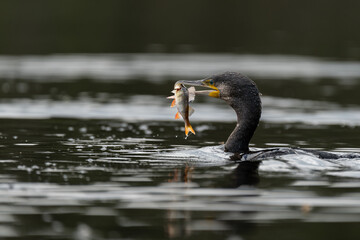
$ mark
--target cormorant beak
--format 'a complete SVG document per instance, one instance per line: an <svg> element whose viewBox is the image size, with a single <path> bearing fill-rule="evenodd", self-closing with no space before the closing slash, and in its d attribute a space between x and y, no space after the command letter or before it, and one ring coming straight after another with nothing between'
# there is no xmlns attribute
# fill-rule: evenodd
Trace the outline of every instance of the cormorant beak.
<svg viewBox="0 0 360 240"><path fill-rule="evenodd" d="M195 91L195 94L199 94L208 96L216 98L220 98L220 93L219 89L214 86L213 81L211 78L206 78L206 79L190 81L184 80L180 80L176 82L179 83L184 84L189 86L200 87L210 88L213 90L205 90Z"/></svg>

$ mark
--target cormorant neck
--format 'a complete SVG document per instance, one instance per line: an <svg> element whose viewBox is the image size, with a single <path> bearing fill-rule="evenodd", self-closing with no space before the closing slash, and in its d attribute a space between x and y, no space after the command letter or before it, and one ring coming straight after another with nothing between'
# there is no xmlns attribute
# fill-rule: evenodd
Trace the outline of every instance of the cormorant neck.
<svg viewBox="0 0 360 240"><path fill-rule="evenodd" d="M235 111L237 115L237 124L235 128L227 140L225 144L225 151L229 152L238 153L245 153L249 151L249 143L258 125L260 119L261 113L261 102L260 98L259 93L256 88L256 91L250 91L240 97L232 98L228 99L224 99Z"/></svg>

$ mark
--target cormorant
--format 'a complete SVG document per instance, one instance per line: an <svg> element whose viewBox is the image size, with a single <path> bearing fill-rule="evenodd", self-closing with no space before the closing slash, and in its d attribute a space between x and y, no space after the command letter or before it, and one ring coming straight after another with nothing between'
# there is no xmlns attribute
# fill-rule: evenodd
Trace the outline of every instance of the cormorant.
<svg viewBox="0 0 360 240"><path fill-rule="evenodd" d="M199 93L205 94L211 97L219 98L223 100L235 110L237 117L237 125L225 143L225 151L235 153L245 153L249 151L249 143L259 123L261 115L261 102L259 90L254 82L249 78L239 73L231 72L227 72L222 74L212 76L203 80L193 81L181 81L181 83L193 86L199 86L213 89L209 91L199 91Z"/></svg>
<svg viewBox="0 0 360 240"><path fill-rule="evenodd" d="M271 148L253 152L249 151L249 143L259 123L262 109L261 104L260 93L255 83L248 77L239 73L233 72L227 72L209 77L202 80L190 81L180 80L179 82L186 85L210 88L212 90L198 91L196 93L222 99L235 110L237 117L237 123L235 128L228 138L224 146L224 151L234 153L234 160L240 159L245 160L264 158L287 154L300 153L310 153L315 155L320 158L331 159L336 159L345 156L323 151L301 149L283 148ZM360 156L356 154L346 154L346 157L352 158Z"/></svg>
<svg viewBox="0 0 360 240"><path fill-rule="evenodd" d="M219 98L223 100L235 110L237 117L237 125L225 143L225 151L235 153L245 153L249 151L249 143L259 123L261 115L261 102L259 90L254 82L249 78L239 73L231 72L227 72L222 74L216 75L202 80L194 81L179 81L182 83L187 85L211 88L213 90L207 91L198 91L198 93L205 94L211 97Z"/></svg>

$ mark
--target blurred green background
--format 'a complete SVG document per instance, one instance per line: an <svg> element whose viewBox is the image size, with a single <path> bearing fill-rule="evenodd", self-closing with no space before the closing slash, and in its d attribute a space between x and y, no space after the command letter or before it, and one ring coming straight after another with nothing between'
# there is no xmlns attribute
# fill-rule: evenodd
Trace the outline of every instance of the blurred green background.
<svg viewBox="0 0 360 240"><path fill-rule="evenodd" d="M38 1L1 0L0 5L0 54L38 54L61 53L90 53L177 52L218 52L248 54L273 54L306 55L345 60L360 60L360 33L359 29L360 15L360 1L352 0L341 1L335 0L300 1L290 0L212 1L199 0L195 1L133 0L77 1L70 0L54 1Z"/></svg>

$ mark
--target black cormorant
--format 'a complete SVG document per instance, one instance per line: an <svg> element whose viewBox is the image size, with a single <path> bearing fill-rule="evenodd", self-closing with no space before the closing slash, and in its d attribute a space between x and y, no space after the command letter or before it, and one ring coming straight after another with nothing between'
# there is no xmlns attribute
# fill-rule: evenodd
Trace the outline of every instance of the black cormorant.
<svg viewBox="0 0 360 240"><path fill-rule="evenodd" d="M260 93L255 83L248 77L236 72L225 72L202 80L190 81L181 80L177 82L187 85L211 88L211 90L197 91L197 93L203 94L213 97L222 99L235 110L237 117L237 123L235 128L228 138L224 146L225 151L234 153L234 159L240 159L244 160L271 157L278 155L298 153L300 151L314 154L320 158L327 158L335 159L340 157L339 155L323 151L287 148L272 148L254 152L249 151L249 143L259 123L262 109L261 104ZM347 157L357 157L360 155L347 154Z"/></svg>
<svg viewBox="0 0 360 240"><path fill-rule="evenodd" d="M225 143L225 151L235 153L245 153L249 151L249 143L259 123L261 115L261 102L259 90L254 82L249 78L239 73L231 72L227 72L222 74L212 76L203 80L193 81L181 81L183 84L210 88L213 90L207 91L197 91L200 93L213 97L222 99L235 110L237 117L237 125Z"/></svg>

